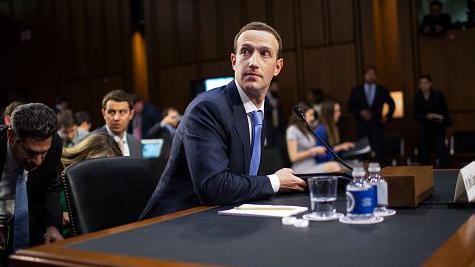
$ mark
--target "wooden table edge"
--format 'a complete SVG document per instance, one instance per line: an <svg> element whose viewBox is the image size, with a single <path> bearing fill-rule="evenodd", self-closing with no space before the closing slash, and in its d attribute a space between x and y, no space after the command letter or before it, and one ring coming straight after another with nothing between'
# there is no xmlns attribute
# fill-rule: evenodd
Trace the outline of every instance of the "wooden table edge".
<svg viewBox="0 0 475 267"><path fill-rule="evenodd" d="M451 266L475 266L475 215L471 215L471 217L450 236L448 240L443 243L422 265L426 267Z"/></svg>
<svg viewBox="0 0 475 267"><path fill-rule="evenodd" d="M92 252L77 250L64 247L67 245L71 245L139 228L145 226L178 218L201 212L217 207L218 206L201 206L181 211L129 224L95 232L57 242L47 245L38 246L18 251L9 257L10 266L38 266L34 264L41 264L41 266L85 266L85 264L93 266L193 266L200 267L213 265L200 264L189 262L182 262L141 257L136 257L105 253Z"/></svg>

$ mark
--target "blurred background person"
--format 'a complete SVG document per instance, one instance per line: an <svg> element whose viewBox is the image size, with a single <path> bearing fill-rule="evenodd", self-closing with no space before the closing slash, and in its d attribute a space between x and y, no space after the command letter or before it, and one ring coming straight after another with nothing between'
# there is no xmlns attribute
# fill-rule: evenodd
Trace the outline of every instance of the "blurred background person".
<svg viewBox="0 0 475 267"><path fill-rule="evenodd" d="M322 88L316 87L312 87L314 88L310 88L307 93L307 102L310 107L311 107L318 112L316 113L319 114L320 110L320 105L326 98L325 93L324 93Z"/></svg>
<svg viewBox="0 0 475 267"><path fill-rule="evenodd" d="M377 84L377 71L375 67L372 66L365 69L364 74L364 84L356 87L352 91L348 103L348 107L351 112L356 118L357 134L358 140L366 137L368 138L372 149L374 152L376 160L380 162L384 159L384 124L390 122L392 118L395 109L395 105L394 101L391 97L389 91L384 87ZM388 104L389 109L385 118L382 117L383 104Z"/></svg>
<svg viewBox="0 0 475 267"><path fill-rule="evenodd" d="M440 161L440 164L443 165L447 163L447 151L445 145L445 129L451 124L451 120L450 116L444 95L441 92L434 89L432 83L432 79L430 75L421 75L418 79L418 84L419 90L416 92L414 100L414 110L415 118L418 123L419 133L419 154L420 158L419 159L422 164L432 164L430 157L431 147L435 148L436 156Z"/></svg>
<svg viewBox="0 0 475 267"><path fill-rule="evenodd" d="M16 107L20 106L20 105L24 104L23 102L19 101L14 101L5 107L5 108L3 116L3 124L7 126L10 126L11 119L11 115Z"/></svg>
<svg viewBox="0 0 475 267"><path fill-rule="evenodd" d="M443 6L442 1L435 0L430 2L430 14L425 15L421 23L420 28L420 32L425 35L439 35L444 33L451 28L451 15L442 12Z"/></svg>
<svg viewBox="0 0 475 267"><path fill-rule="evenodd" d="M265 101L264 107L265 111L264 113L265 119L265 147L281 148L285 145L284 136L285 126L281 110L280 98L279 93L280 89L279 87L279 83L277 79L273 79L270 85L269 90L266 96Z"/></svg>
<svg viewBox="0 0 475 267"><path fill-rule="evenodd" d="M87 111L80 110L82 111L78 111L74 114L75 120L77 127L83 130L88 133L91 131L92 125L91 119L89 113L85 112Z"/></svg>
<svg viewBox="0 0 475 267"><path fill-rule="evenodd" d="M128 132L134 135L138 140L145 139L149 139L150 137L148 133L151 127L160 121L161 114L156 107L149 103L144 101L141 97L133 96L134 102L134 116L129 126Z"/></svg>
<svg viewBox="0 0 475 267"><path fill-rule="evenodd" d="M177 109L173 108L168 108L164 110L162 116L163 116L162 120L150 128L147 135L151 138L160 138L164 140L161 155L161 157L167 159L171 151L171 147L175 133L181 119L181 116Z"/></svg>
<svg viewBox="0 0 475 267"><path fill-rule="evenodd" d="M338 153L340 152L347 151L354 147L354 143L348 142L340 143L340 137L339 130L337 124L341 116L341 105L331 100L327 100L321 103L321 108L318 125L317 126L315 132L323 141L332 147L334 151ZM330 151L326 151L326 153L315 156L317 163L321 163L331 161L335 158ZM320 146L324 146L318 139L315 145ZM335 171L340 171L344 170L341 166L340 169Z"/></svg>
<svg viewBox="0 0 475 267"><path fill-rule="evenodd" d="M322 146L316 146L316 139L308 130L304 122L296 115L292 113L286 133L287 147L289 158L292 164L292 168L295 173L308 173L331 172L340 170L340 165L334 162L317 163L314 156L325 155L326 151L326 148ZM315 110L304 103L297 104L304 113L306 122L313 127L315 120Z"/></svg>
<svg viewBox="0 0 475 267"><path fill-rule="evenodd" d="M70 109L70 106L69 101L66 97L62 96L59 96L55 98L54 112L58 113L64 110Z"/></svg>
<svg viewBox="0 0 475 267"><path fill-rule="evenodd" d="M71 110L64 110L57 113L57 118L59 123L59 127L58 134L62 139L63 147L69 147L73 146L77 144L89 134L82 129L77 127L74 118L73 114Z"/></svg>
<svg viewBox="0 0 475 267"><path fill-rule="evenodd" d="M61 157L62 169L65 169L70 166L88 159L108 157L118 157L123 155L119 147L113 138L106 133L95 133L89 135L77 144L75 146L64 148ZM63 189L60 194L60 202L63 215L63 225L61 233L62 233L63 237L71 237L72 235L70 221L68 213L68 210Z"/></svg>

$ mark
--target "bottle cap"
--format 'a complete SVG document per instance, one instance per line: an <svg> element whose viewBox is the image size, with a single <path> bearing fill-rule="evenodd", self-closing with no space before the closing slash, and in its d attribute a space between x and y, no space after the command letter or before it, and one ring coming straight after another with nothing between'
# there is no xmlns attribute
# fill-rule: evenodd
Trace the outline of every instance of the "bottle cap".
<svg viewBox="0 0 475 267"><path fill-rule="evenodd" d="M294 225L295 227L300 228L305 228L309 226L309 221L304 219L296 219Z"/></svg>
<svg viewBox="0 0 475 267"><path fill-rule="evenodd" d="M380 164L378 163L370 163L368 169L369 172L379 172L381 169Z"/></svg>
<svg viewBox="0 0 475 267"><path fill-rule="evenodd" d="M354 167L353 170L352 175L353 177L358 176L365 176L365 171L363 167Z"/></svg>
<svg viewBox="0 0 475 267"><path fill-rule="evenodd" d="M294 224L297 219L296 217L292 216L288 217L283 217L282 220L282 224L285 225L294 225Z"/></svg>

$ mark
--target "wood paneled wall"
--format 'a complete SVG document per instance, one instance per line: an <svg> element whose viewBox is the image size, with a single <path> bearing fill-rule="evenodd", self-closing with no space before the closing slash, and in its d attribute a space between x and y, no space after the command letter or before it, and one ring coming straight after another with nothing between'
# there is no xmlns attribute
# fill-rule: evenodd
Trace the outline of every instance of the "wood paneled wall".
<svg viewBox="0 0 475 267"><path fill-rule="evenodd" d="M283 38L284 69L278 77L284 113L290 115L292 105L305 98L306 92L310 87L321 87L339 101L345 103L351 88L357 83L361 67L359 33L360 21L360 1L356 0L239 0L234 1L212 0L145 0L148 10L146 14L148 43L151 61L150 68L151 91L152 100L163 108L172 105L183 111L191 99L189 88L191 80L212 76L233 75L229 57L233 47L233 39L240 27L251 21L262 21L274 26Z"/></svg>
<svg viewBox="0 0 475 267"><path fill-rule="evenodd" d="M464 31L457 31L442 37L421 37L419 41L420 53L420 73L425 74L430 74L433 79L433 83L435 87L443 92L445 96L453 118L453 131L475 131L475 36L475 28Z"/></svg>
<svg viewBox="0 0 475 267"><path fill-rule="evenodd" d="M122 88L130 90L131 79L130 70L131 66L130 35L130 2L125 0L5 0L0 2L0 14L3 27L1 42L0 73L1 107L18 97L24 98L25 101L38 101L52 105L56 96L63 96L69 99L73 108L86 110L91 114L95 122L102 123L100 116L100 103L103 95L109 90Z"/></svg>

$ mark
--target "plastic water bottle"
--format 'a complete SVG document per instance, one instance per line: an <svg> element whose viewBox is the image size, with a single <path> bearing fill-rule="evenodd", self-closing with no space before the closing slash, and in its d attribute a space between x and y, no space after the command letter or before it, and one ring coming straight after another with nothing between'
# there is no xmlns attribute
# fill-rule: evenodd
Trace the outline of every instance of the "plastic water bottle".
<svg viewBox="0 0 475 267"><path fill-rule="evenodd" d="M370 163L368 167L368 171L367 182L372 186L373 190L373 197L375 206L374 207L375 211L377 209L381 202L384 202L384 199L378 199L378 184L380 181L380 168L379 163ZM386 195L386 206L387 204L387 193ZM383 197L385 196L380 196Z"/></svg>
<svg viewBox="0 0 475 267"><path fill-rule="evenodd" d="M352 182L349 183L346 188L347 206L347 214L345 220L350 221L368 221L374 218L373 214L375 205L374 200L374 192L372 186L366 181L365 176L365 171L363 167L355 167L352 174L353 178Z"/></svg>
<svg viewBox="0 0 475 267"><path fill-rule="evenodd" d="M381 174L381 169L379 163L370 163L368 169L370 182L373 187L376 201L376 206L373 213L377 216L388 216L395 215L396 211L387 208L388 204L388 185L387 183Z"/></svg>

